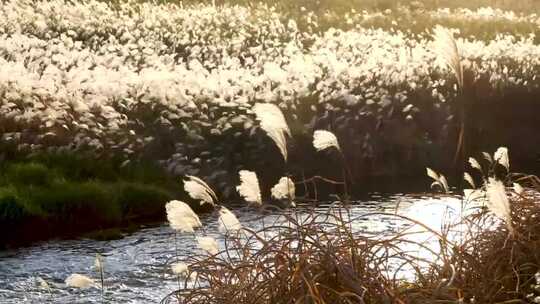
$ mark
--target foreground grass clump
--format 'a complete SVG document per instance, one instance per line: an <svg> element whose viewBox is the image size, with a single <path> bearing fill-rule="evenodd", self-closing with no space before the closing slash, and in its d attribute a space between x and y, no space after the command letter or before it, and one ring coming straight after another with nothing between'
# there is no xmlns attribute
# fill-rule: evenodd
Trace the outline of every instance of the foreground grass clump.
<svg viewBox="0 0 540 304"><path fill-rule="evenodd" d="M450 269L441 267L439 273L433 273L433 277L425 277L417 282L416 289L412 288L406 289L403 296L424 303L428 303L432 300L443 300L456 302L462 299L474 299L476 303L538 303L538 299L533 300L539 295L536 278L537 274L540 270L540 224L538 220L540 213L539 197L518 197L512 203L512 225L514 230L514 234L509 234L508 230L499 226L468 235L453 251L450 261L455 268L452 281L440 287L439 282L443 281L444 277L449 275ZM487 214L481 213L465 220L469 226L482 225L486 220Z"/></svg>
<svg viewBox="0 0 540 304"><path fill-rule="evenodd" d="M487 208L476 205L476 210L445 225L441 231L435 231L412 219L395 214L385 214L422 230L403 229L394 234L371 236L355 232L353 227L358 218L350 218L346 206L336 210L313 211L300 215L282 214L285 219L255 231L245 227L238 231L230 231L225 234L224 249L216 254L207 253L189 257L182 275L185 279L178 290L170 294L162 303L318 303L534 303L537 274L540 270L540 225L537 220L540 215L537 192L530 191L526 194L511 195L511 223L507 223L495 217ZM429 243L413 237L420 232L432 236L435 242ZM420 250L429 251L431 256L418 256Z"/></svg>
<svg viewBox="0 0 540 304"><path fill-rule="evenodd" d="M166 202L174 198L177 194L174 190L174 182L164 173L149 165L143 165L120 168L107 161L100 162L83 159L74 155L52 156L48 155L33 158L29 160L13 160L3 164L0 177L0 226L15 227L14 233L0 238L1 243L13 241L19 238L22 242L53 236L60 236L66 234L76 234L86 231L128 224L141 221L155 221L163 218L162 209ZM30 229L33 225L47 223L47 226L32 236Z"/></svg>

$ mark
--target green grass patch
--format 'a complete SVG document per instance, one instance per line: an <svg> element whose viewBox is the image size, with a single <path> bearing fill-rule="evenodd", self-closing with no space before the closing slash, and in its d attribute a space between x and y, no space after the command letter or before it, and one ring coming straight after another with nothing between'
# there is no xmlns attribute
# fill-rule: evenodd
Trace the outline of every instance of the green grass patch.
<svg viewBox="0 0 540 304"><path fill-rule="evenodd" d="M0 221L4 221L10 223L18 222L24 218L28 213L27 209L24 205L22 201L19 197L15 188L13 187L2 187L0 190Z"/></svg>
<svg viewBox="0 0 540 304"><path fill-rule="evenodd" d="M51 182L52 174L51 170L46 166L39 163L30 162L28 163L16 163L6 166L6 168L3 180L5 184L6 183L18 185L35 186L46 186Z"/></svg>
<svg viewBox="0 0 540 304"><path fill-rule="evenodd" d="M180 185L161 169L153 164L135 164L122 167L113 160L99 161L74 155L41 155L25 159L10 160L0 164L0 224L21 224L27 221L38 220L56 225L64 225L68 227L90 227L101 228L128 224L138 221L161 219L164 215L164 204L177 197L181 189Z"/></svg>

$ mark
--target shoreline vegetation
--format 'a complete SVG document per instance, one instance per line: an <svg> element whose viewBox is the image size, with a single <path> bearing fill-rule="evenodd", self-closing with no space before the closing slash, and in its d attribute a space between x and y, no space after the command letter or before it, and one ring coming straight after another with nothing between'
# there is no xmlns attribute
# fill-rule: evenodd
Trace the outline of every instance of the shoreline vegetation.
<svg viewBox="0 0 540 304"><path fill-rule="evenodd" d="M226 197L234 197L236 171L264 169L259 177L264 186L271 186L280 178L285 166L257 123L253 110L254 104L264 102L277 105L290 123L291 142L288 169L298 180L319 175L338 181L342 175L339 158L326 162L318 161L317 153L310 144L314 129L329 129L341 139L350 174L350 189L361 189L372 180L409 180L423 176L423 168L428 164L448 173L454 172L456 143L459 137L461 105L465 104L469 119L466 126L468 155L505 145L513 150L516 171L540 173L538 153L529 149L540 145L537 133L537 97L540 93L540 54L538 16L490 9L416 12L405 6L391 11L349 12L348 18L334 18L337 24L324 20L332 16L308 11L292 20L283 12L266 5L245 6L200 4L180 6L174 3L126 2L115 4L97 1L6 1L0 9L4 17L0 24L0 64L3 68L0 80L0 149L10 158L44 151L93 155L97 161L118 159L120 163L145 161L157 163L178 179L185 175L201 176ZM462 94L458 90L454 73L438 55L433 40L433 30L437 24L448 28L455 38L463 65ZM449 174L449 179L461 179L460 174Z"/></svg>
<svg viewBox="0 0 540 304"><path fill-rule="evenodd" d="M339 165L346 158L349 193L356 197L366 192L423 191L424 167L430 164L449 174L449 180L461 180L461 173L454 173L456 146L460 129L460 99L467 99L467 153L472 154L504 144L512 149L516 171L540 173L539 155L529 147L540 146L536 128L540 87L540 19L535 2L517 1L529 7L529 12L504 11L506 2L497 2L494 8L481 8L483 1L472 1L464 8L441 9L450 2L360 1L366 10L352 9L347 1L328 10L322 0L319 7L304 6L301 1L289 7L286 2L234 6L241 2L216 2L216 6L189 1L182 6L174 2L71 2L59 1L4 1L0 26L0 146L5 166L38 172L56 170L55 166L23 159L29 155L78 155L82 163L95 164L113 177L122 165L140 167L148 164L162 169L154 181L118 177L112 180L102 176L75 177L51 176L52 184L36 186L43 198L32 192L32 183L9 186L11 177L4 178L1 190L4 222L12 223L19 217L34 215L40 218L68 208L84 208L92 212L99 210L94 226L114 226L130 217L121 196L132 188L163 204L171 194L184 195L177 185L184 175L202 176L227 199L235 200L236 171L264 169L259 175L263 190L275 185L285 168L298 180L311 180L300 187L320 199L341 189L340 185L322 183L312 177L321 176L337 182L344 177ZM289 163L285 165L257 122L252 105L262 102L278 105L290 125ZM431 32L437 24L451 28L460 51L463 79L456 81L455 74L438 56ZM342 141L342 155L321 163L311 144L311 135L315 129L331 129ZM66 205L53 211L41 206L51 200L63 200ZM89 196L95 196L96 206L88 206ZM148 218L154 220L154 209L150 209ZM163 186L157 180L169 179ZM72 161L73 169L80 164Z"/></svg>
<svg viewBox="0 0 540 304"><path fill-rule="evenodd" d="M411 2L363 0L374 5L374 11L339 10L327 11L328 1L319 1L316 13L300 6L289 10L283 0L279 9L268 5L194 4L135 1L122 2L6 0L0 12L0 60L0 229L17 233L0 235L0 244L15 246L67 232L68 236L167 219L174 234L190 234L203 252L171 259L167 265L178 280L178 286L162 303L204 304L291 303L540 303L540 178L510 172L540 172L537 131L540 85L540 18L535 13L516 13L490 8L444 10L437 7L448 1ZM374 178L429 181L443 195L460 194L459 215L436 230L398 213L388 214L409 223L415 230L370 237L354 232L350 204L366 183ZM271 224L256 231L244 226L223 203L237 198L261 212L283 208L285 222ZM86 288L106 288L106 257L97 254L95 265L100 281L74 272L61 287ZM337 209L301 214L293 210L302 199L320 201L333 192ZM201 211L213 211L223 245L207 233L197 214ZM436 241L430 243L409 237L425 233ZM524 4L537 11L537 3L523 0ZM413 279L401 278L403 270ZM510 171L509 147L513 154Z"/></svg>
<svg viewBox="0 0 540 304"><path fill-rule="evenodd" d="M27 245L33 242L60 237L70 238L85 235L95 238L118 238L122 229L131 229L139 224L143 224L162 221L164 217L162 210L166 202L182 196L175 181L157 166L149 164L123 167L115 166L113 162L96 161L86 157L66 154L60 155L42 155L24 159L0 162L0 229L11 232L0 234L0 247L9 247Z"/></svg>
<svg viewBox="0 0 540 304"><path fill-rule="evenodd" d="M500 146L493 154L485 153L480 161L470 156L464 178L469 188L463 190L464 195L447 206L447 212L442 222L432 227L417 219L396 212L378 214L398 219L408 224L389 233L367 235L354 230L354 222L366 215L352 216L347 196L347 188L343 188L342 199L325 211L281 213L282 218L257 229L245 227L230 210L220 204L217 194L202 180L192 176L184 183L184 187L191 197L217 209L219 230L223 238L221 245L212 237L207 234L197 215L183 201L170 201L166 207L167 219L174 233L193 235L201 250L169 261L170 267L178 277L178 289L163 299L162 303L210 304L215 303L479 303L538 303L540 299L540 256L538 249L540 238L540 225L537 219L540 214L540 179L534 176L511 173L508 149ZM240 171L241 183L236 189L250 207L264 209L256 172ZM287 147L278 134L288 131L271 109L260 117L262 126L278 147ZM313 145L318 151L331 150L341 153L340 145L334 134L319 129L314 135ZM286 200L294 207L295 193L294 185L285 177L272 190L276 198ZM445 176L427 167L427 176L433 180L432 187L448 194L451 188ZM285 160L288 153L280 149Z"/></svg>

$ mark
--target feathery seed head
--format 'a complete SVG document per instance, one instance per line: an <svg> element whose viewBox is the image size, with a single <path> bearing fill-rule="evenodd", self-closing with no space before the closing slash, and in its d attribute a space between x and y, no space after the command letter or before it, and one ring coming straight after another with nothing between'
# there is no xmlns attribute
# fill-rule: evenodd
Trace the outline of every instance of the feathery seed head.
<svg viewBox="0 0 540 304"><path fill-rule="evenodd" d="M295 195L295 185L293 181L288 177L282 177L276 185L271 189L271 193L273 198L278 200L289 199L294 199Z"/></svg>
<svg viewBox="0 0 540 304"><path fill-rule="evenodd" d="M185 203L180 201L175 200L167 203L166 208L167 218L171 227L175 230L181 232L193 233L195 228L201 227L202 225L199 218L191 208Z"/></svg>
<svg viewBox="0 0 540 304"><path fill-rule="evenodd" d="M467 172L465 172L464 175L464 180L468 182L473 188L477 188L476 187L474 180L471 175Z"/></svg>
<svg viewBox="0 0 540 304"><path fill-rule="evenodd" d="M511 218L511 214L510 203L503 182L490 176L486 185L487 201L487 205L488 209L501 219L505 221L510 231L513 231Z"/></svg>
<svg viewBox="0 0 540 304"><path fill-rule="evenodd" d="M509 169L510 164L509 163L508 148L504 147L499 147L494 154L494 160L501 165L506 168L507 172Z"/></svg>
<svg viewBox="0 0 540 304"><path fill-rule="evenodd" d="M287 136L291 136L290 130L282 112L277 105L267 103L256 103L252 109L256 116L257 120L259 120L261 129L274 141L281 153L285 161L287 161Z"/></svg>
<svg viewBox="0 0 540 304"><path fill-rule="evenodd" d="M218 230L222 233L227 233L237 231L239 230L243 227L237 218L231 211L224 207L221 207L219 213L220 211L220 215L218 221Z"/></svg>
<svg viewBox="0 0 540 304"><path fill-rule="evenodd" d="M471 157L468 160L469 164L470 162L471 167L480 170L478 171L482 171L482 168L480 164L475 158Z"/></svg>
<svg viewBox="0 0 540 304"><path fill-rule="evenodd" d="M192 198L201 202L201 204L208 203L212 205L216 205L217 201L217 196L213 190L202 180L194 176L189 176L188 174L187 178L189 179L184 181L184 189L190 196Z"/></svg>
<svg viewBox="0 0 540 304"><path fill-rule="evenodd" d="M71 274L67 279L66 277L65 283L68 287L81 288L87 288L91 287L96 286L96 283L90 278L84 275L78 274L74 273L76 274Z"/></svg>
<svg viewBox="0 0 540 304"><path fill-rule="evenodd" d="M197 237L198 244L200 248L207 252L211 255L215 255L219 252L218 245L217 241L214 238L210 237Z"/></svg>
<svg viewBox="0 0 540 304"><path fill-rule="evenodd" d="M245 170L241 170L239 173L241 184L238 186L236 188L238 192L248 203L252 203L258 205L258 206L262 205L262 201L259 184L257 176L255 172Z"/></svg>
<svg viewBox="0 0 540 304"><path fill-rule="evenodd" d="M320 151L325 150L329 148L334 147L338 150L341 151L337 138L332 132L324 130L316 130L314 133L313 145L317 151Z"/></svg>
<svg viewBox="0 0 540 304"><path fill-rule="evenodd" d="M174 274L182 277L186 276L189 269L188 265L182 262L176 262L171 265L171 269Z"/></svg>
<svg viewBox="0 0 540 304"><path fill-rule="evenodd" d="M433 31L433 35L435 47L435 50L437 54L453 72L456 78L459 87L463 89L463 68L459 51L457 44L453 34L450 30L439 25L437 25Z"/></svg>

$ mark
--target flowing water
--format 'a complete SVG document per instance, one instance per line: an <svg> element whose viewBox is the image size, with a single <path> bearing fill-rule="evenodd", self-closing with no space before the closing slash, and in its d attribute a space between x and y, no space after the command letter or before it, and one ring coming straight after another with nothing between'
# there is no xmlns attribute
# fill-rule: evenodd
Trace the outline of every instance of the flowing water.
<svg viewBox="0 0 540 304"><path fill-rule="evenodd" d="M178 285L167 264L177 255L180 259L198 250L192 235L175 235L167 224L156 227L144 228L121 239L109 241L81 240L57 240L40 243L30 247L9 251L0 252L0 304L28 303L158 303ZM395 212L398 205L400 211L414 216L435 227L440 226L441 218L446 214L449 206L458 206L455 198L438 199L426 197L400 195L385 197L374 195L372 200L356 203L352 210L352 215L358 218L354 222L354 228L368 234L390 233L403 225L393 217L381 215L364 216L375 212ZM98 279L94 264L95 254L99 252L104 256L106 293L102 296L99 288L75 289L66 286L64 281L71 273L79 273ZM261 225L260 214L253 210L243 208L234 211L244 226L255 228ZM206 215L202 219L206 233L219 238L215 216ZM266 224L275 219L276 215L265 215ZM48 287L40 286L41 278L48 283Z"/></svg>

